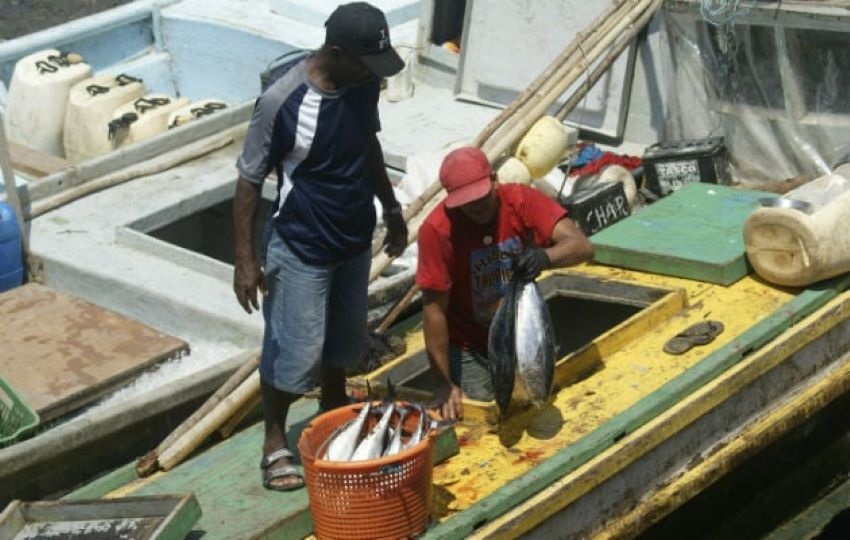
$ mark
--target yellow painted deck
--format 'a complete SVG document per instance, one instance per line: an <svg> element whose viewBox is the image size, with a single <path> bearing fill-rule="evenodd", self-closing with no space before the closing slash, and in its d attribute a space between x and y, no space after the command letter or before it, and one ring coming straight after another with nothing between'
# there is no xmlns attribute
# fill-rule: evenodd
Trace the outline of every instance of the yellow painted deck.
<svg viewBox="0 0 850 540"><path fill-rule="evenodd" d="M670 290L675 298L677 291L684 291L686 306L676 311L669 310L660 317L649 307L595 341L604 341L616 337L619 347L612 347L601 356L602 367L587 377L560 390L551 405L541 410L531 409L513 416L498 430L481 421L461 423L455 428L462 448L459 455L436 467L434 478L436 490L434 514L437 519L446 520L580 439L688 369L793 298L792 294L747 277L728 287L607 267L589 265L573 271L603 279L633 283ZM665 341L690 325L707 318L723 321L726 330L709 345L694 348L678 357L661 351ZM422 346L421 332L414 332L409 338L408 354L393 363L402 363ZM470 402L465 411L466 418L482 418L478 410L493 406ZM648 319L652 324L635 324Z"/></svg>

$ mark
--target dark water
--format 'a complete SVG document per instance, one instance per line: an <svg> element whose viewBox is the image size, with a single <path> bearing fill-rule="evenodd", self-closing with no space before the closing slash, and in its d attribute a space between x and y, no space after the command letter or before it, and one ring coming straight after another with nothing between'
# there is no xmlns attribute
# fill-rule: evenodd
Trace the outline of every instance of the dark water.
<svg viewBox="0 0 850 540"><path fill-rule="evenodd" d="M48 28L52 26L127 3L132 0L0 0L0 40L7 40Z"/></svg>

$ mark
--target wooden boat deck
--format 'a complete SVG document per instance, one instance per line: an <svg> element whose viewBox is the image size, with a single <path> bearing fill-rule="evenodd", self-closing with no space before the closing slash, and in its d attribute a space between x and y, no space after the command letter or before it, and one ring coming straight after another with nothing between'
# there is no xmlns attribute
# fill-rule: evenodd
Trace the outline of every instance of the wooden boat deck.
<svg viewBox="0 0 850 540"><path fill-rule="evenodd" d="M843 279L806 291L783 291L748 276L729 287L599 266L581 266L580 273L603 280L620 280L686 292L688 306L674 314L654 321L650 332L639 331L627 324L624 331L631 333L620 348L605 356L603 368L560 391L546 409L513 415L498 433L482 422L460 423L455 429L462 448L460 454L435 467L434 517L439 523L428 532L433 537L465 537L481 524L494 520L524 500L603 452L639 452L628 445L626 436L693 393L720 374L834 297L847 283ZM256 425L218 444L171 471L139 480L127 468L73 496L96 496L108 493L109 497L194 491L205 513L196 527L206 538L261 537L275 533L297 538L312 532L306 492L272 493L261 488L258 464L263 426ZM676 357L661 352L663 342L694 322L707 318L722 320L727 329L711 343ZM299 432L316 410L315 401L301 400L292 407L290 437L294 448ZM421 334L414 330L409 335L411 343L421 342ZM406 356L417 354L414 346ZM687 417L676 422L685 425Z"/></svg>

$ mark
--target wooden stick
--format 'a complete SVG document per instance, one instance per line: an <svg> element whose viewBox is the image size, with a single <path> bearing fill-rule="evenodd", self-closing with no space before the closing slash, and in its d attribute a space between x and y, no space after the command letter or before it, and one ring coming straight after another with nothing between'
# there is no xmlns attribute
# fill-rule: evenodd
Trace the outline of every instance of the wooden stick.
<svg viewBox="0 0 850 540"><path fill-rule="evenodd" d="M614 27L596 44L591 52L579 63L571 68L566 77L561 80L554 86L538 101L525 112L522 117L503 134L487 151L488 156L499 156L504 152L529 129L532 124L543 115L548 107L557 100L557 98L567 90L581 73L588 68L594 60L599 57L601 52L608 48L620 33L634 21L627 18L617 21ZM655 0L641 0L634 12L642 13ZM632 18L637 19L637 15Z"/></svg>
<svg viewBox="0 0 850 540"><path fill-rule="evenodd" d="M554 117L562 122L578 103L592 88L628 46L651 20L662 0L658 0L634 23L633 23L628 31L603 60L593 71L588 77L585 84L582 84L570 98L560 107Z"/></svg>
<svg viewBox="0 0 850 540"><path fill-rule="evenodd" d="M529 85L524 91L520 94L495 118L486 126L474 141L474 146L481 147L502 125L508 119L533 96L538 92L545 82L559 70L575 52L580 43L584 43L597 33L596 21L607 21L613 12L621 6L624 0L620 0L611 3L586 30L579 34Z"/></svg>
<svg viewBox="0 0 850 540"><path fill-rule="evenodd" d="M224 399L209 413L182 435L159 456L159 463L161 468L166 471L171 469L177 465L196 448L211 434L238 410L260 393L260 379L259 372L255 370L229 395Z"/></svg>
<svg viewBox="0 0 850 540"><path fill-rule="evenodd" d="M257 395L252 397L247 403L233 414L218 430L219 433L222 438L228 438L235 430L238 426L261 402L261 395L259 392Z"/></svg>
<svg viewBox="0 0 850 540"><path fill-rule="evenodd" d="M224 133L204 138L180 148L166 153L147 161L87 182L58 194L33 203L29 213L29 218L34 218L58 207L90 194L121 184L139 177L154 174L171 168L184 162L192 160L226 146L234 140L233 128Z"/></svg>
<svg viewBox="0 0 850 540"><path fill-rule="evenodd" d="M591 23L586 31L577 35L565 51L565 60L553 68L549 75L518 111L500 126L499 133L507 133L514 126L524 118L528 116L528 111L541 102L541 100L555 88L573 68L575 64L575 59L571 57L579 50L584 57L584 50L592 50L600 41L610 34L611 30L640 0L621 0L613 3ZM492 161L496 160L500 157L501 151L492 153L491 149L494 145L494 138L482 142L482 149ZM512 145L515 140L510 140L508 146ZM552 104L548 103L544 110Z"/></svg>
<svg viewBox="0 0 850 540"><path fill-rule="evenodd" d="M254 372L259 364L260 355L252 353L242 366L238 369L190 416L177 427L155 448L140 458L137 462L136 469L139 476L144 477L149 475L157 470L159 456L180 437L199 422L202 418L210 412L249 376Z"/></svg>
<svg viewBox="0 0 850 540"><path fill-rule="evenodd" d="M15 213L21 238L23 260L26 260L29 250L29 242L27 232L25 228L25 219L17 188L14 171L10 154L8 140L6 135L3 115L0 113L0 173L2 173L7 200Z"/></svg>
<svg viewBox="0 0 850 540"><path fill-rule="evenodd" d="M430 211L443 199L441 198L432 198L419 214L413 217L408 224L408 245L416 241L418 237L418 230ZM377 256L373 258L370 271L369 282L373 281L385 270L390 266L395 257L391 257L382 251ZM439 182L436 183L439 187Z"/></svg>
<svg viewBox="0 0 850 540"><path fill-rule="evenodd" d="M380 323L375 329L376 333L384 333L393 324L400 314L411 302L416 293L419 291L418 285L414 283L405 294L393 307L385 316Z"/></svg>

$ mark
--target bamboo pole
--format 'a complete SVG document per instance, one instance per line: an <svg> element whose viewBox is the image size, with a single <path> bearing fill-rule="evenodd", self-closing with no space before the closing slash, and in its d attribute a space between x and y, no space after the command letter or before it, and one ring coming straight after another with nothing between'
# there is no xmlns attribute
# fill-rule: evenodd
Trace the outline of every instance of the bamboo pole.
<svg viewBox="0 0 850 540"><path fill-rule="evenodd" d="M571 86L582 72L589 68L593 61L600 56L601 52L608 48L623 31L639 18L635 13L641 14L654 0L641 0L635 9L629 11L629 18L618 19L608 32L581 61L572 66L565 77L547 91L545 95L526 111L525 111L520 119L499 136L498 141L488 148L487 155L499 156L504 152L529 129L534 122Z"/></svg>
<svg viewBox="0 0 850 540"><path fill-rule="evenodd" d="M641 15L639 19L630 26L627 32L609 53L587 78L586 83L582 85L559 109L554 116L562 122L578 103L590 90L607 71L614 62L631 43L649 22L654 15L660 5L662 0L654 0L654 4Z"/></svg>
<svg viewBox="0 0 850 540"><path fill-rule="evenodd" d="M520 94L495 118L486 126L474 141L474 146L481 147L502 125L506 121L524 105L537 93L547 80L557 73L561 66L565 65L581 44L586 43L601 30L601 26L596 25L596 21L607 21L616 10L624 4L625 0L610 2L608 7L604 10L586 30L578 34L574 40L534 79L524 91Z"/></svg>
<svg viewBox="0 0 850 540"><path fill-rule="evenodd" d="M137 461L136 470L140 477L148 476L157 470L159 456L163 454L173 443L194 426L242 383L249 376L254 372L259 364L259 354L251 354L249 358L190 416L176 428L154 449L143 456Z"/></svg>
<svg viewBox="0 0 850 540"><path fill-rule="evenodd" d="M238 426L261 402L261 394L259 393L254 396L242 407L233 414L218 430L219 433L222 438L228 438L235 430Z"/></svg>
<svg viewBox="0 0 850 540"><path fill-rule="evenodd" d="M494 142L504 138L506 134L524 118L528 117L531 111L556 87L571 73L575 71L576 59L576 51L581 53L578 59L586 58L586 51L594 49L600 41L611 35L611 30L638 5L641 0L626 0L611 5L590 24L585 32L576 36L567 49L571 54L559 65L554 69L529 100L506 121L501 125L496 135L488 139L482 146L482 150L493 160L498 159L502 151L492 151L493 146L499 146ZM518 137L508 140L509 147ZM540 112L531 115L537 118L544 113ZM543 111L552 104L554 100L544 106ZM572 82L565 86L566 90Z"/></svg>
<svg viewBox="0 0 850 540"><path fill-rule="evenodd" d="M29 252L29 242L27 232L25 228L25 219L16 184L14 170L9 150L8 140L6 134L3 114L0 112L0 171L2 173L7 200L15 213L21 238L23 260L26 260Z"/></svg>
<svg viewBox="0 0 850 540"><path fill-rule="evenodd" d="M187 145L161 155L147 161L86 182L53 196L34 202L30 210L29 217L35 218L58 207L90 194L115 186L140 177L155 174L171 168L184 162L189 161L229 145L234 139L234 128L223 133L204 138Z"/></svg>
<svg viewBox="0 0 850 540"><path fill-rule="evenodd" d="M216 405L213 409L182 435L161 454L158 459L161 469L166 471L171 469L178 464L195 449L224 422L253 398L260 393L260 376L258 370L254 370L233 392Z"/></svg>

